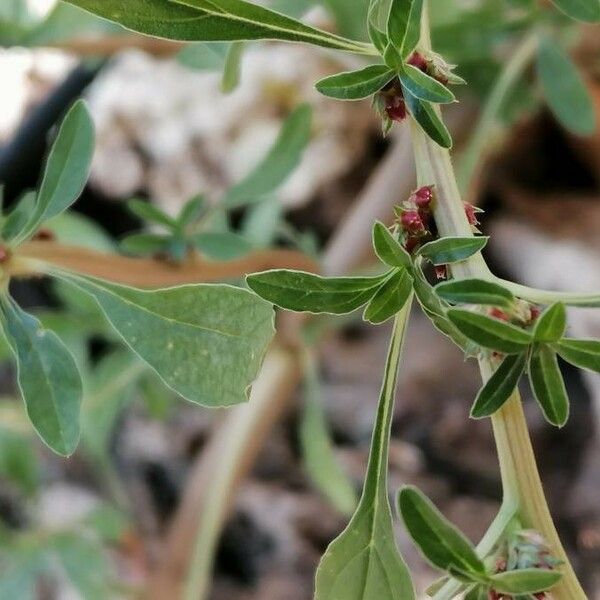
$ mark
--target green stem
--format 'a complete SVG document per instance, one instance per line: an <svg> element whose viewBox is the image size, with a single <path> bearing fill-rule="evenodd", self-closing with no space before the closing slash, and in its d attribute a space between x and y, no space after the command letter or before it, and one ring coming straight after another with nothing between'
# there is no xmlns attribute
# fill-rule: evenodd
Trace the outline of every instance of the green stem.
<svg viewBox="0 0 600 600"><path fill-rule="evenodd" d="M540 532L553 550L553 554L564 562L562 569L563 576L559 584L551 590L554 600L587 600L561 543L550 514L539 475L519 394L516 390L510 401L491 418L497 448L504 494L503 511L507 516L512 508L518 509L518 513L525 527L532 528ZM464 207L458 188L449 153L430 140L417 126L413 125L412 132L419 185L436 184L436 204L434 216L441 236L458 236L473 235L464 211ZM478 255L452 267L453 278L493 278L482 256ZM490 360L480 359L480 368L483 380L487 380L494 370ZM497 521L492 529L484 539L486 546L492 545L502 523ZM425 17L423 25L425 29L422 41L429 43L428 21Z"/></svg>
<svg viewBox="0 0 600 600"><path fill-rule="evenodd" d="M600 292L582 293L574 293L537 289L495 277L495 281L499 283L511 291L517 296L532 302L542 304L551 304L555 302L562 302L567 305L585 308L595 308L600 307Z"/></svg>
<svg viewBox="0 0 600 600"><path fill-rule="evenodd" d="M499 77L496 81L487 99L477 126L461 159L458 171L458 179L461 191L465 194L474 180L479 167L482 163L482 157L489 153L490 141L494 137L498 121L499 114L507 98L534 57L537 46L537 32L532 29L521 41L508 59Z"/></svg>

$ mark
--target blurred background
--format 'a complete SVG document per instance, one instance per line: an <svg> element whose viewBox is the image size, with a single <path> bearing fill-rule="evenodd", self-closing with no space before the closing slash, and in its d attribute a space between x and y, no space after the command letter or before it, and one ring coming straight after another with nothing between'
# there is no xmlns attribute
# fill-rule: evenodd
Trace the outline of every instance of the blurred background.
<svg viewBox="0 0 600 600"><path fill-rule="evenodd" d="M357 316L313 322L305 333L312 347L301 361L278 346L267 361L248 407L213 412L178 399L120 345L93 306L59 287L38 280L15 282L14 295L60 333L76 356L85 375L82 444L72 459L60 459L42 445L24 418L10 360L0 367L0 599L179 598L188 576L190 557L211 575L205 597L214 600L309 600L318 559L346 523L362 484L390 328L369 326ZM282 181L259 190L252 202L233 202L205 230L232 234L238 246L204 243L197 249L212 261L236 260L258 249L291 248L320 263L326 273L369 271L372 266L370 227L375 218L391 221L394 204L403 201L415 186L408 129L399 125L385 140L370 102L346 103L326 99L313 90L316 79L360 64L357 59L306 47L273 43L252 43L239 48L240 68L223 81L222 70L231 50L222 44L182 45L135 36L53 0L0 0L0 175L6 207L38 183L52 129L76 97L86 98L97 128L97 145L90 182L72 213L53 222L50 234L65 243L133 254L156 253L160 229L128 201L137 198L173 216L199 194L207 206L216 206L264 160L287 124L299 146ZM483 209L481 230L492 237L485 254L495 274L544 289L600 290L600 129L584 134L544 100L531 45L531 3L488 0L464 2L432 1L434 45L469 83L445 114L455 140L455 160L465 198ZM397 394L390 459L390 490L414 482L472 539L478 540L499 508L500 481L489 423L468 421L469 408L480 384L478 370L415 309L410 326ZM600 599L600 377L563 366L572 404L572 418L562 431L547 426L526 388L522 390L541 473L557 525L590 598ZM600 34L597 26L569 23L557 13L551 17L554 36L576 64L600 119ZM269 4L325 28L362 37L362 3L277 0ZM399 526L396 538L421 591L435 578ZM570 309L570 331L578 337L600 337L600 315L594 310ZM297 107L305 103L311 107L310 124L298 125ZM143 239L127 237L142 231L152 235Z"/></svg>

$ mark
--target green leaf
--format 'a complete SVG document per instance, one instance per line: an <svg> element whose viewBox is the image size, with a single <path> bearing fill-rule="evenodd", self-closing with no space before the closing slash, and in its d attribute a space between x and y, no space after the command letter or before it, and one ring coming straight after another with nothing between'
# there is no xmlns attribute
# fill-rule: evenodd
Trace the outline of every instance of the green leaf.
<svg viewBox="0 0 600 600"><path fill-rule="evenodd" d="M341 73L320 80L316 85L316 89L325 96L342 100L359 100L369 97L383 89L396 75L387 65L371 65L361 70Z"/></svg>
<svg viewBox="0 0 600 600"><path fill-rule="evenodd" d="M594 340L579 340L567 338L560 341L555 348L561 357L568 362L578 367L586 369L600 373L600 341Z"/></svg>
<svg viewBox="0 0 600 600"><path fill-rule="evenodd" d="M544 95L552 112L564 127L576 134L584 136L593 134L596 127L596 120L592 101L583 79L577 67L556 41L544 37L540 43L537 58L537 71Z"/></svg>
<svg viewBox="0 0 600 600"><path fill-rule="evenodd" d="M187 68L202 71L223 71L231 45L232 44L225 42L201 42L186 45L176 56L178 62Z"/></svg>
<svg viewBox="0 0 600 600"><path fill-rule="evenodd" d="M529 363L529 376L534 395L540 406L546 419L555 426L562 427L566 424L569 416L569 401L562 376L554 350L548 346L542 345L532 353Z"/></svg>
<svg viewBox="0 0 600 600"><path fill-rule="evenodd" d="M447 310L447 315L451 322L468 338L480 346L500 352L511 354L522 353L533 340L530 333L509 323L478 313L456 308Z"/></svg>
<svg viewBox="0 0 600 600"><path fill-rule="evenodd" d="M452 138L444 123L431 104L417 98L410 93L410 91L403 86L405 102L409 112L418 124L428 136L442 148L449 149L452 147Z"/></svg>
<svg viewBox="0 0 600 600"><path fill-rule="evenodd" d="M478 253L486 246L489 239L488 237L481 236L479 237L444 237L424 245L419 249L417 254L427 259L437 266L463 261Z"/></svg>
<svg viewBox="0 0 600 600"><path fill-rule="evenodd" d="M489 595L487 587L482 585L477 585L470 589L464 597L464 600L489 600Z"/></svg>
<svg viewBox="0 0 600 600"><path fill-rule="evenodd" d="M388 23L390 15L391 7L393 0L371 0L368 16L370 24L377 30L382 33L386 33L387 31Z"/></svg>
<svg viewBox="0 0 600 600"><path fill-rule="evenodd" d="M28 415L34 427L44 442L57 453L66 456L73 453L77 445L80 433L79 420L82 386L81 378L74 359L70 352L54 332L45 330L37 319L25 312L9 297L5 295L2 299L2 313L4 331L17 361L17 379Z"/></svg>
<svg viewBox="0 0 600 600"><path fill-rule="evenodd" d="M398 508L409 534L425 558L434 566L443 570L448 570L452 565L468 572L480 575L485 573L485 566L477 555L473 546L455 526L451 524L421 491L412 486L405 486L400 491L398 497Z"/></svg>
<svg viewBox="0 0 600 600"><path fill-rule="evenodd" d="M78 101L71 108L64 119L50 151L41 185L36 198L35 206L25 227L16 236L17 241L22 241L35 232L43 222L63 212L75 202L83 190L88 177L94 148L94 126L84 101Z"/></svg>
<svg viewBox="0 0 600 600"><path fill-rule="evenodd" d="M509 290L498 284L486 280L476 279L460 279L438 284L435 288L435 292L443 299L448 302L455 304L468 304L487 305L510 308L515 299L514 295Z"/></svg>
<svg viewBox="0 0 600 600"><path fill-rule="evenodd" d="M126 11L121 0L67 0L71 3L108 20L118 23L131 30L158 37L183 41L236 41L268 39L307 43L319 46L353 52L370 53L369 46L305 25L298 21L260 6L241 0L184 0L175 2L162 0L128 0Z"/></svg>
<svg viewBox="0 0 600 600"><path fill-rule="evenodd" d="M327 278L306 272L286 270L272 270L247 276L246 280L250 288L263 298L281 308L298 312L341 314L347 314L359 308L368 302L375 294L377 290L386 279L387 275L366 278L360 277Z"/></svg>
<svg viewBox="0 0 600 600"><path fill-rule="evenodd" d="M240 235L232 232L206 232L195 235L193 238L194 245L208 258L213 260L224 261L235 259L245 255L254 249L253 245Z"/></svg>
<svg viewBox="0 0 600 600"><path fill-rule="evenodd" d="M181 210L176 220L177 224L177 229L180 231L184 229L199 219L208 209L208 204L206 199L201 193L188 200Z"/></svg>
<svg viewBox="0 0 600 600"><path fill-rule="evenodd" d="M31 437L1 426L0 431L0 475L3 480L12 482L25 494L34 494L40 480L40 470L36 454L36 448L31 442Z"/></svg>
<svg viewBox="0 0 600 600"><path fill-rule="evenodd" d="M415 97L421 100L436 103L453 103L456 99L454 94L444 85L432 77L412 65L407 64L402 67L399 75L403 88L409 91Z"/></svg>
<svg viewBox="0 0 600 600"><path fill-rule="evenodd" d="M543 569L528 568L530 569L525 569L509 571L496 574L490 576L490 582L494 589L499 592L505 594L532 594L547 591L560 581L562 575L560 572Z"/></svg>
<svg viewBox="0 0 600 600"><path fill-rule="evenodd" d="M255 202L275 190L284 183L293 171L299 164L310 138L312 119L312 111L309 105L304 104L298 107L286 120L276 141L266 156L251 173L229 190L222 202L223 206L230 209L242 206L250 202Z"/></svg>
<svg viewBox="0 0 600 600"><path fill-rule="evenodd" d="M170 230L174 229L177 225L177 221L155 205L147 201L136 199L132 199L127 202L127 207L129 211L143 221L149 223L154 223L165 227Z"/></svg>
<svg viewBox="0 0 600 600"><path fill-rule="evenodd" d="M330 501L335 508L344 514L350 515L356 508L358 499L352 483L342 470L335 457L333 449L333 445L322 405L322 392L315 362L311 357L307 357L305 368L304 388L305 400L299 435L305 467L308 474L316 486Z"/></svg>
<svg viewBox="0 0 600 600"><path fill-rule="evenodd" d="M596 23L600 22L600 2L597 0L551 0L560 10L573 19L591 23Z"/></svg>
<svg viewBox="0 0 600 600"><path fill-rule="evenodd" d="M332 542L322 559L317 572L315 600L414 600L415 596L409 572L396 547L387 487L387 468L390 430L392 419L398 368L407 318L410 309L409 302L402 313L397 317L386 365L373 436L367 473L362 495L358 508L347 527L337 539Z"/></svg>
<svg viewBox="0 0 600 600"><path fill-rule="evenodd" d="M423 0L393 0L391 6L387 27L389 41L397 48L403 60L406 60L418 44L421 32L421 22L423 6Z"/></svg>
<svg viewBox="0 0 600 600"><path fill-rule="evenodd" d="M160 253L168 251L169 245L172 240L172 236L161 234L143 233L129 235L120 242L120 247L123 252L136 255L144 255Z"/></svg>
<svg viewBox="0 0 600 600"><path fill-rule="evenodd" d="M546 309L538 319L535 325L533 332L534 339L539 342L549 342L547 343L557 342L562 338L566 330L567 324L567 318L565 305L559 302L557 302Z"/></svg>
<svg viewBox="0 0 600 600"><path fill-rule="evenodd" d="M380 324L385 322L401 310L408 300L412 292L413 283L412 278L405 269L400 269L389 278L377 291L367 306L364 313L364 319L374 324Z"/></svg>
<svg viewBox="0 0 600 600"><path fill-rule="evenodd" d="M234 42L229 48L224 66L223 75L221 85L221 91L225 94L230 93L236 89L239 84L241 73L241 61L244 49L244 44L241 42Z"/></svg>
<svg viewBox="0 0 600 600"><path fill-rule="evenodd" d="M15 206L7 215L2 224L2 239L6 241L12 241L24 230L34 210L37 196L36 191L27 191L19 198Z"/></svg>
<svg viewBox="0 0 600 600"><path fill-rule="evenodd" d="M273 312L270 306L246 290L224 285L197 284L150 291L140 290L70 273L55 271L54 275L74 285L93 297L110 323L126 344L157 372L166 385L190 401L210 407L234 405L244 401L261 364L265 350L273 335Z"/></svg>
<svg viewBox="0 0 600 600"><path fill-rule="evenodd" d="M471 417L478 419L490 416L499 410L508 400L515 390L521 377L525 370L527 365L527 355L524 351L523 353L507 355L497 369L479 392L471 411Z"/></svg>
<svg viewBox="0 0 600 600"><path fill-rule="evenodd" d="M382 262L392 267L412 267L411 257L399 242L381 222L376 222L373 229L373 244L376 254Z"/></svg>

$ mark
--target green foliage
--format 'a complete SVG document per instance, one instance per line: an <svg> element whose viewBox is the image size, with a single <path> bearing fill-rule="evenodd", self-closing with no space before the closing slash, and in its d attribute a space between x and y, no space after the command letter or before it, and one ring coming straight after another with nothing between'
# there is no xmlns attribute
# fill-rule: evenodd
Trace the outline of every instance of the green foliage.
<svg viewBox="0 0 600 600"><path fill-rule="evenodd" d="M550 343L559 341L564 336L567 325L567 318L565 306L561 303L555 303L546 309L536 322L533 332L533 336L536 341Z"/></svg>
<svg viewBox="0 0 600 600"><path fill-rule="evenodd" d="M390 431L399 360L401 354L403 335L409 306L397 318L387 360L371 447L368 470L359 506L344 532L332 542L322 559L317 572L315 600L412 600L415 596L409 573L395 545L387 487L387 465Z"/></svg>
<svg viewBox="0 0 600 600"><path fill-rule="evenodd" d="M535 569L524 569L495 574L490 577L490 581L496 591L501 593L510 594L532 594L550 590L561 578L561 572L539 569Z"/></svg>
<svg viewBox="0 0 600 600"><path fill-rule="evenodd" d="M421 21L423 9L423 0L392 0L390 4L389 13L389 17L387 21L387 36L389 41L398 52L402 60L406 60L418 44L421 34Z"/></svg>
<svg viewBox="0 0 600 600"><path fill-rule="evenodd" d="M596 23L600 22L600 3L596 0L552 0L553 3L564 13L574 19L591 23Z"/></svg>
<svg viewBox="0 0 600 600"><path fill-rule="evenodd" d="M535 397L547 420L552 424L561 427L566 424L569 414L569 401L564 383L557 360L555 351L543 344L532 352L529 362L529 372L530 380Z"/></svg>
<svg viewBox="0 0 600 600"><path fill-rule="evenodd" d="M422 246L418 251L418 255L424 257L437 266L459 262L467 259L481 251L487 244L489 238L485 237L444 237L428 243Z"/></svg>
<svg viewBox="0 0 600 600"><path fill-rule="evenodd" d="M596 127L596 121L593 104L582 77L579 73L577 67L554 40L544 37L540 42L537 60L537 70L544 95L552 112L565 127L574 133L580 135L591 135Z"/></svg>
<svg viewBox="0 0 600 600"><path fill-rule="evenodd" d="M412 278L405 269L398 269L383 283L369 302L364 312L364 319L373 324L380 324L385 322L391 318L401 310L407 302L412 294L413 284Z"/></svg>
<svg viewBox="0 0 600 600"><path fill-rule="evenodd" d="M408 64L403 66L399 76L403 89L414 97L422 101L436 103L453 103L456 99L454 94L445 86L432 77L413 66Z"/></svg>
<svg viewBox="0 0 600 600"><path fill-rule="evenodd" d="M452 148L452 139L450 134L444 123L432 105L425 101L418 99L406 90L405 96L404 96L407 108L412 116L424 132L439 145L443 148L448 149Z"/></svg>
<svg viewBox="0 0 600 600"><path fill-rule="evenodd" d="M406 268L412 265L411 257L401 245L398 241L382 223L376 221L373 231L373 244L375 252L379 259L385 264L391 267L398 268Z"/></svg>
<svg viewBox="0 0 600 600"><path fill-rule="evenodd" d="M317 90L322 94L329 97L341 100L359 100L367 98L373 95L382 89L396 76L393 70L385 65L371 65L357 71L346 72L334 75L321 80L316 85Z"/></svg>
<svg viewBox="0 0 600 600"><path fill-rule="evenodd" d="M514 295L508 290L500 285L486 280L474 279L461 279L440 283L435 287L435 291L438 296L448 302L454 304L467 304L488 305L509 308L511 307L515 299Z"/></svg>
<svg viewBox="0 0 600 600"><path fill-rule="evenodd" d="M577 367L600 373L600 341L596 340L578 340L566 338L561 340L556 347L557 352L563 359Z"/></svg>

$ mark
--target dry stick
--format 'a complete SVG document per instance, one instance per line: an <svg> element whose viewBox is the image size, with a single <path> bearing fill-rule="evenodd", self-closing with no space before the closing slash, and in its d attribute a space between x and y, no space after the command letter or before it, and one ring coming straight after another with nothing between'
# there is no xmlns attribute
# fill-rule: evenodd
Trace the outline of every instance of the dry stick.
<svg viewBox="0 0 600 600"><path fill-rule="evenodd" d="M296 348L276 344L269 352L257 384L253 388L249 404L229 410L191 470L184 496L169 531L163 562L151 582L147 596L153 600L172 600L182 598L197 600L205 597L210 583L215 547L222 527L229 513L236 490L249 471L271 428L290 406L292 394L300 380L299 358ZM386 220L392 213L393 205L401 198L407 196L414 183L414 169L407 132L403 131L370 179L354 208L338 229L323 257L323 270L329 274L342 274L359 265L370 250L372 225L375 219ZM296 315L287 314L282 316L290 319L289 328L297 330L304 321ZM186 593L182 597L182 587L189 569L191 574ZM195 539L196 545L190 569L190 556Z"/></svg>

